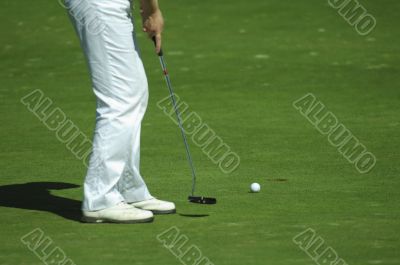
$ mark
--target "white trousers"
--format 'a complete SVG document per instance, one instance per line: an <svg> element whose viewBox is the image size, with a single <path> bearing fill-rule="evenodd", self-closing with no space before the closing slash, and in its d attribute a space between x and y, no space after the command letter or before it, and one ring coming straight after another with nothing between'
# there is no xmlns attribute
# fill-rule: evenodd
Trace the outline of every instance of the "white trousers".
<svg viewBox="0 0 400 265"><path fill-rule="evenodd" d="M96 115L96 123L93 141L93 148L84 185L84 197L82 209L86 211L94 211L113 206L122 201L131 202L146 200L152 198L142 177L139 170L140 148L140 136L141 122L147 106L148 96L148 87L143 65L138 53L134 38L134 29L131 18L131 8L129 0L66 0L65 4L68 10L88 63L95 96L97 100Z"/></svg>

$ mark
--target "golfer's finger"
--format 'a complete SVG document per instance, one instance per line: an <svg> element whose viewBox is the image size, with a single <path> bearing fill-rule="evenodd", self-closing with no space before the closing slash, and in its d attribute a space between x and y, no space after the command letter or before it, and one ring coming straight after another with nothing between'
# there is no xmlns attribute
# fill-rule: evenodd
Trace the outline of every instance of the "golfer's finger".
<svg viewBox="0 0 400 265"><path fill-rule="evenodd" d="M161 35L162 34L158 33L155 35L156 45L156 50L157 54L160 53L161 49Z"/></svg>
<svg viewBox="0 0 400 265"><path fill-rule="evenodd" d="M144 21L143 26L143 31L146 32L150 32L152 27L152 18L150 17Z"/></svg>

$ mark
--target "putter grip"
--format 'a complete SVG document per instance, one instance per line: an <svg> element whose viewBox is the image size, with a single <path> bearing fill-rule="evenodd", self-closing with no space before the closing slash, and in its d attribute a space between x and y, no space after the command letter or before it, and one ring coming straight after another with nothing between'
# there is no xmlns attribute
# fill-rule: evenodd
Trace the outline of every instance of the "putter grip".
<svg viewBox="0 0 400 265"><path fill-rule="evenodd" d="M156 47L156 39L154 35L152 38L152 40L153 42ZM163 52L161 48L160 51L158 54L158 56L163 56Z"/></svg>

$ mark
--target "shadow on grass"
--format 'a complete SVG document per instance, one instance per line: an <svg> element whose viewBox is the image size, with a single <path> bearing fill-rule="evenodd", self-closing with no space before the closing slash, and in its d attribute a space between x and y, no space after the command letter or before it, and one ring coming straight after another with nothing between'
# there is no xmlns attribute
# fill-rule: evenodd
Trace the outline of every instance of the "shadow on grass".
<svg viewBox="0 0 400 265"><path fill-rule="evenodd" d="M0 206L5 207L25 209L49 212L56 214L64 218L75 221L80 221L81 211L80 213L81 201L57 196L50 193L51 190L58 190L74 188L78 188L79 185L69 183L57 182L30 182L30 183L6 185L0 187Z"/></svg>
<svg viewBox="0 0 400 265"><path fill-rule="evenodd" d="M207 217L210 215L208 214L185 214L179 213L180 216L186 217L199 218L203 217Z"/></svg>

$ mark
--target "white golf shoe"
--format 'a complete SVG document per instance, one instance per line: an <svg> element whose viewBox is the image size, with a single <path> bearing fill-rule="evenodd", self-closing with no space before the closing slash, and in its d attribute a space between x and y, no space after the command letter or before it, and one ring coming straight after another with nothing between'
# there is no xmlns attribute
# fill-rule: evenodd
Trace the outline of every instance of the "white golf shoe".
<svg viewBox="0 0 400 265"><path fill-rule="evenodd" d="M138 202L130 203L128 204L133 205L133 206L143 210L147 210L152 212L155 214L168 214L175 213L176 211L175 204L171 202L159 200L155 198L153 198L148 200Z"/></svg>
<svg viewBox="0 0 400 265"><path fill-rule="evenodd" d="M82 221L89 223L106 223L104 222L113 223L139 223L152 222L154 218L151 211L144 210L136 208L135 207L124 202L122 202L112 207L97 211L83 211Z"/></svg>

